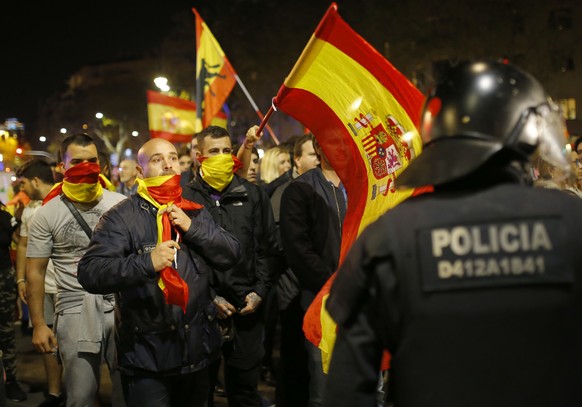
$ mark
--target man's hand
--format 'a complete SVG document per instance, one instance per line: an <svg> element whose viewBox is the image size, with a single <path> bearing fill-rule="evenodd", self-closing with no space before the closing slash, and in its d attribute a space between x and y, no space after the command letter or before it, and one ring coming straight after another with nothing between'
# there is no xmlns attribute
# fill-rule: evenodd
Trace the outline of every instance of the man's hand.
<svg viewBox="0 0 582 407"><path fill-rule="evenodd" d="M20 299L23 303L27 304L26 284L26 282L21 280L22 281L19 281L17 285L18 295Z"/></svg>
<svg viewBox="0 0 582 407"><path fill-rule="evenodd" d="M191 225L191 220L189 216L180 208L175 205L170 205L161 211L161 213L167 213L169 218L172 225L179 228L184 232L187 232Z"/></svg>
<svg viewBox="0 0 582 407"><path fill-rule="evenodd" d="M18 201L17 205L14 211L14 215L13 215L17 222L21 222L22 215L25 208L25 206L23 202L22 201Z"/></svg>
<svg viewBox="0 0 582 407"><path fill-rule="evenodd" d="M247 131L246 136L244 143L244 147L248 148L246 149L251 149L258 140L262 137L263 133L257 134L259 127L260 126L254 125Z"/></svg>
<svg viewBox="0 0 582 407"><path fill-rule="evenodd" d="M58 347L57 340L55 335L53 331L45 324L34 327L32 339L32 343L36 349L40 353L52 353L56 351Z"/></svg>
<svg viewBox="0 0 582 407"><path fill-rule="evenodd" d="M179 250L179 244L172 240L168 240L157 245L154 250L150 253L153 265L156 272L160 271L167 267L171 267L174 261L176 250Z"/></svg>
<svg viewBox="0 0 582 407"><path fill-rule="evenodd" d="M258 308L262 301L261 297L257 294L254 292L250 292L245 298L245 302L246 304L244 308L243 308L239 311L240 315L244 315L256 312Z"/></svg>
<svg viewBox="0 0 582 407"><path fill-rule="evenodd" d="M224 298L220 296L216 296L213 301L216 306L217 306L218 312L218 317L219 319L223 319L227 318L231 316L236 312L236 308L231 304Z"/></svg>

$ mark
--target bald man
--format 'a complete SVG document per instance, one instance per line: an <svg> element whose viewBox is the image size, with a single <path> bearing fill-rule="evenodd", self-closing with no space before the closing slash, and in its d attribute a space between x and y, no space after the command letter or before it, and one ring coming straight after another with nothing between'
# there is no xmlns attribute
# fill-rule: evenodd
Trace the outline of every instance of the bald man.
<svg viewBox="0 0 582 407"><path fill-rule="evenodd" d="M129 197L137 192L137 185L136 180L138 173L137 165L138 165L137 161L133 159L126 159L121 161L118 168L119 174L120 183L117 188L117 192Z"/></svg>
<svg viewBox="0 0 582 407"><path fill-rule="evenodd" d="M79 263L78 279L85 289L94 293L115 292L117 301L116 324L118 359L126 403L130 406L206 406L209 393L208 365L219 358L221 338L216 319L217 310L211 299L208 279L212 268L222 271L233 266L241 255L238 240L217 225L204 207L181 197L179 158L176 148L165 139L152 139L144 144L138 154L137 193L106 213L99 222L88 250Z"/></svg>

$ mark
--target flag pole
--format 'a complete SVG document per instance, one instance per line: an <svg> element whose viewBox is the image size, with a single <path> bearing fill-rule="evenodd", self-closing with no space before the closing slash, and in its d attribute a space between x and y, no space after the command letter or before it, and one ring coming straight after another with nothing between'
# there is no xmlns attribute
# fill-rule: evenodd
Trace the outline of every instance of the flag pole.
<svg viewBox="0 0 582 407"><path fill-rule="evenodd" d="M276 111L276 110L272 104L271 106L267 112L267 114L263 117L261 122L257 131L257 135L259 135L265 126L269 127L267 123L274 111ZM278 143L278 140L274 138L277 143Z"/></svg>
<svg viewBox="0 0 582 407"><path fill-rule="evenodd" d="M258 136L265 126L274 141L279 146L280 142L272 129L267 123L269 119L273 112L272 106L264 117L262 113L261 113L258 107L254 101L252 97L244 85L238 74L235 73L234 76L237 82L240 86L249 101L259 117L262 120L257 133Z"/></svg>

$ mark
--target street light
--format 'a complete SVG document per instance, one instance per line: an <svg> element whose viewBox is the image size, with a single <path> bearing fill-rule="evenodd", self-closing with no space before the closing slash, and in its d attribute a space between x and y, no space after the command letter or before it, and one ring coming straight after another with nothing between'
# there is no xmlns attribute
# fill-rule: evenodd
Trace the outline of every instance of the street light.
<svg viewBox="0 0 582 407"><path fill-rule="evenodd" d="M61 128L60 131L61 134L65 134L67 133L67 129L65 128Z"/></svg>
<svg viewBox="0 0 582 407"><path fill-rule="evenodd" d="M139 132L137 131L132 131L132 133L131 133L133 137L135 137L139 136Z"/></svg>
<svg viewBox="0 0 582 407"><path fill-rule="evenodd" d="M95 115L96 118L98 119L102 119L104 117L103 113L99 112L98 111Z"/></svg>
<svg viewBox="0 0 582 407"><path fill-rule="evenodd" d="M168 84L168 79L164 77L157 77L154 79L154 83L161 91L166 92L167 92L171 89L170 88Z"/></svg>

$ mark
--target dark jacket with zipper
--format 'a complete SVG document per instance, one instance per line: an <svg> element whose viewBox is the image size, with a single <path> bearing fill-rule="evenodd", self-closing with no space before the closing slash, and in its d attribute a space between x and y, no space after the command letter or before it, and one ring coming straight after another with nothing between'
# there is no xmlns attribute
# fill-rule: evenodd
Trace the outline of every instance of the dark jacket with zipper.
<svg viewBox="0 0 582 407"><path fill-rule="evenodd" d="M235 265L224 272L214 273L212 285L216 293L223 297L238 309L245 306L245 296L251 292L255 292L264 300L275 279L275 265L280 255L280 247L277 241L276 227L269 198L263 189L235 175L233 179L229 185L221 192L216 191L199 177L185 188L183 194L185 198L202 204L207 208L214 219L220 226L238 238L241 246L241 255Z"/></svg>
<svg viewBox="0 0 582 407"><path fill-rule="evenodd" d="M218 226L205 208L185 212L191 217L192 225L180 240L180 249L177 253L177 270L180 276L189 286L189 297L185 314L179 306L166 304L163 293L158 285L159 273L154 270L150 254L157 244L156 208L138 195L133 195L130 199L124 200L104 214L95 229L88 250L79 262L77 279L88 292L96 294L116 293L116 342L119 366L124 373L132 375L154 376L186 373L199 370L218 358L221 344L221 338L216 319L216 308L211 299L209 286L210 266L223 270L232 266L241 255L238 240ZM177 239L173 232L172 239Z"/></svg>
<svg viewBox="0 0 582 407"><path fill-rule="evenodd" d="M562 191L535 188L509 183L482 188L474 180L464 177L462 190L436 188L434 193L410 198L384 214L364 231L352 246L335 278L326 307L339 326L327 383L325 406L377 406L377 384L383 349L391 352L390 389L395 406L433 407L490 406L582 406L582 249L579 238L582 221L582 201Z"/></svg>
<svg viewBox="0 0 582 407"><path fill-rule="evenodd" d="M290 182L283 194L281 201L281 211L279 225L284 253L287 263L299 280L303 292L302 306L306 308L328 279L337 270L340 254L342 226L345 217L347 204L343 191L325 178L321 169L318 167L308 171Z"/></svg>

